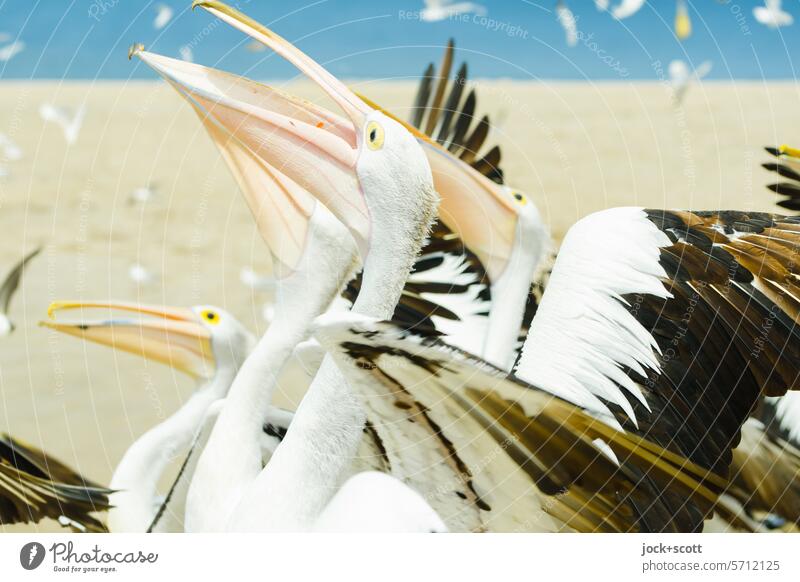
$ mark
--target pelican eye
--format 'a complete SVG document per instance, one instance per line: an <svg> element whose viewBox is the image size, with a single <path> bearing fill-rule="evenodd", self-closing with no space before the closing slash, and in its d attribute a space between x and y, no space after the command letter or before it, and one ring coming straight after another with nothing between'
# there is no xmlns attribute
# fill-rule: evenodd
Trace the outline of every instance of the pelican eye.
<svg viewBox="0 0 800 582"><path fill-rule="evenodd" d="M203 320L210 324L215 325L219 323L220 319L219 315L215 311L211 310L204 310L200 313Z"/></svg>
<svg viewBox="0 0 800 582"><path fill-rule="evenodd" d="M374 121L370 121L366 128L366 138L368 147L372 150L378 150L383 147L384 141L384 130L380 124Z"/></svg>
<svg viewBox="0 0 800 582"><path fill-rule="evenodd" d="M514 192L513 195L514 199L522 205L528 204L527 203L527 197L521 193L519 192Z"/></svg>

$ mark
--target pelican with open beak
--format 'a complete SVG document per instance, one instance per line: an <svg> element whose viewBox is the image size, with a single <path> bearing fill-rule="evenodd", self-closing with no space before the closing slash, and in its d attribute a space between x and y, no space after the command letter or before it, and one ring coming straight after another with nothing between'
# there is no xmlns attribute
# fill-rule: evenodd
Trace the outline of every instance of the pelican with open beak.
<svg viewBox="0 0 800 582"><path fill-rule="evenodd" d="M463 241L466 247L480 260L494 295L505 299L491 304L488 324L478 330L457 328L462 339L454 337L452 342L508 369L515 359L516 342L533 274L549 246L549 234L536 208L520 191L496 184L423 133L348 89L331 95L347 114L345 118L324 108L262 84L221 71L147 52L141 45L132 47L130 55L140 57L189 101L218 145L223 141L214 133L225 136L223 140L236 146L219 146L240 183L248 182L252 188L242 187L264 238L272 249L277 244L294 244L298 258L304 229L291 217L281 229L262 223L277 214L268 210L275 205L263 203L268 184L278 181L293 183L286 193L304 189L314 194L338 216L345 215L363 259L369 245L369 212L362 194L363 186L354 167L358 143L374 133L375 145L383 140L383 123L374 123L372 132L364 132L366 115L380 113L403 126L422 145L432 172L436 190L442 198L440 220ZM279 54L288 55L294 50L289 43L240 13L218 2L196 3L262 42L269 43ZM298 57L299 68L306 67L324 89L343 88L342 84L307 57ZM487 311L486 305L474 306L460 297L453 304L478 314ZM287 227L295 233L287 237L281 231ZM453 331L442 321L444 331ZM326 156L315 159L324 149Z"/></svg>
<svg viewBox="0 0 800 582"><path fill-rule="evenodd" d="M344 111L344 119L318 112L318 117L310 117L311 108L297 106L298 100L277 100L274 92L253 91L251 86L219 87L219 78L203 74L193 77L194 69L182 69L183 79L161 71L208 119L234 137L239 152L245 152L248 166L272 169L312 195L326 206L351 233L364 264L364 278L353 309L380 317L390 317L435 212L437 200L428 163L417 141L402 125L369 105L291 44L219 1L194 3L275 49L321 86ZM322 311L343 282L337 259L343 245L311 244L323 239L311 224L306 233L306 249L293 269L281 281L276 319L239 372L201 457L188 495L187 522L188 530L311 528L332 496L361 439L364 415L332 361L324 362L300 408L287 437L264 470L255 442L278 370L307 333L311 314ZM303 257L318 255L330 268L312 273ZM301 479L310 485L299 490L296 485ZM276 494L263 494L264 488Z"/></svg>

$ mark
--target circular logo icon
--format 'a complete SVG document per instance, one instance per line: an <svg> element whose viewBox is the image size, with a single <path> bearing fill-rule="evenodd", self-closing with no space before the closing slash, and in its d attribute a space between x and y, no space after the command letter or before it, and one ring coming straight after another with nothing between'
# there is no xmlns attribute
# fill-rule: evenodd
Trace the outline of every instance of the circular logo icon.
<svg viewBox="0 0 800 582"><path fill-rule="evenodd" d="M44 546L37 542L30 542L23 546L20 552L20 562L23 568L27 570L33 570L40 566L44 559L46 554Z"/></svg>

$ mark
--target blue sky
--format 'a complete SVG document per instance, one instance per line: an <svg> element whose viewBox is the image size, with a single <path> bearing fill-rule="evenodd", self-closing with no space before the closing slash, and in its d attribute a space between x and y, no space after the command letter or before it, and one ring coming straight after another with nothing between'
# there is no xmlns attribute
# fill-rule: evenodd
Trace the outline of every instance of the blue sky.
<svg viewBox="0 0 800 582"><path fill-rule="evenodd" d="M462 59L469 58L472 77L510 77L524 79L657 79L657 60L664 64L677 57L696 63L709 59L715 64L710 79L795 79L798 70L790 55L800 55L800 0L784 0L784 6L799 22L779 30L766 29L752 18L752 8L761 2L754 0L688 0L694 29L691 38L680 43L671 32L675 9L674 0L649 0L638 14L621 22L595 10L594 0L566 0L577 17L583 40L570 49L553 11L555 0L481 0L494 24L472 16L435 23L420 22L413 14L423 6L423 0L239 0L240 8L294 42L337 75L346 78L416 78L427 61L439 59L440 47L453 35ZM177 57L181 46L191 44L195 61L263 79L290 78L296 71L267 52L252 53L244 49L247 39L201 10L189 11L190 0L0 0L0 31L24 42L27 48L7 62L0 61L0 79L54 78L97 79L155 78L141 63L129 63L125 53L134 40L157 52ZM173 20L159 32L154 29L155 5L164 2L176 11Z"/></svg>

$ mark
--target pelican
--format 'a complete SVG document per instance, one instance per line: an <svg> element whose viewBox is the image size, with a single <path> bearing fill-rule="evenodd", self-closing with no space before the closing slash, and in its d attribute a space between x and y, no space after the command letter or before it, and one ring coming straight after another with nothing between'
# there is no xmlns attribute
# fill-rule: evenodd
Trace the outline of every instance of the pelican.
<svg viewBox="0 0 800 582"><path fill-rule="evenodd" d="M770 28L778 28L793 24L793 16L789 13L783 10L782 5L782 0L765 0L765 6L757 6L753 8L753 13L756 20L760 23Z"/></svg>
<svg viewBox="0 0 800 582"><path fill-rule="evenodd" d="M264 470L254 438L262 425L268 384L311 324L307 313L322 312L343 283L338 272L314 272L314 290L300 262L296 271L282 279L282 308L239 372L199 459L187 498L187 526L188 530L312 529L324 514L359 443L365 419L359 405L331 360L323 362L283 441ZM301 122L307 110L296 111L297 121L263 110L251 121L254 132L262 122L271 142L284 146L258 151L259 157L320 199L351 233L364 263L363 279L353 310L380 317L390 317L435 213L437 200L428 163L416 139L399 123L367 105L321 67L278 36L220 2L196 2L209 12L271 47L323 87L348 116L345 124L329 120L326 128ZM315 256L329 257L332 266L344 251L338 236L327 245L306 249ZM235 113L214 102L215 119ZM203 96L195 92L192 98L203 105Z"/></svg>
<svg viewBox="0 0 800 582"><path fill-rule="evenodd" d="M28 262L38 254L41 249L37 248L24 257L7 275L0 289L0 306L2 306L2 311L0 311L0 336L6 336L10 334L14 331L15 327L9 316L10 302L19 285L25 268Z"/></svg>
<svg viewBox="0 0 800 582"><path fill-rule="evenodd" d="M523 193L492 180L502 181L497 146L478 160L477 153L486 136L489 119L484 117L473 132L468 128L475 108L475 96L472 90L463 105L459 105L465 72L463 65L452 87L443 116L438 116L445 95L453 49L451 44L446 52L433 99L429 104L430 87L421 87L416 103L419 120L426 119L426 133L438 133L435 141L426 134L409 127L424 147L432 166L435 184L442 197L442 223L436 227L425 255L417 263L399 308L421 319L433 319L450 340L509 368L515 359L518 331L525 312L527 293L537 266L550 245L549 233L536 208ZM241 129L228 112L229 108L247 114L268 105L279 111L301 115L304 122L339 132L345 121L330 112L245 79L197 65L189 65L139 49L131 51L160 73L195 107L208 130L222 150L234 148L226 157L235 174L250 173L261 177L237 177L244 190L260 191L260 180L292 182L263 161L246 161L247 152L262 150L265 144L237 142ZM469 267L479 279L490 278L491 290L507 300L491 303L488 321L459 327L458 322L486 318L472 316L486 311L484 296L462 269ZM305 231L298 226L306 220L298 215L283 221L297 232L284 233L282 224L273 224L263 236L275 238L271 247L291 241L302 241ZM271 213L251 194L247 200L259 223ZM472 266L463 264L464 246L474 252ZM340 272L349 267L348 258L355 250L340 257ZM294 182L279 191L296 192L302 188ZM354 299L358 282L346 291L347 298ZM334 235L349 239L341 227ZM434 294L440 309L428 300ZM441 265L440 272L433 272L432 265ZM306 200L298 208L310 205ZM455 238L449 227L460 236Z"/></svg>
<svg viewBox="0 0 800 582"><path fill-rule="evenodd" d="M0 527L16 523L35 523L45 518L55 519L63 526L67 526L78 532L106 532L106 527L92 513L108 510L110 490L98 486L47 454L5 434L0 434Z"/></svg>
<svg viewBox="0 0 800 582"><path fill-rule="evenodd" d="M51 304L48 313L51 319L41 322L44 326L57 331L167 364L195 379L198 386L187 402L171 416L142 435L128 448L115 470L110 483L112 507L109 511L108 522L110 530L116 532L146 532L152 525L160 502L157 492L158 481L172 459L188 449L199 431L210 406L225 397L234 377L252 348L255 340L248 330L230 313L213 305L181 308L110 301L61 301ZM86 311L99 309L110 313L134 313L136 318L112 317L92 320L82 317L73 321L57 321L52 318L66 311Z"/></svg>
<svg viewBox="0 0 800 582"><path fill-rule="evenodd" d="M453 0L425 0L425 6L420 14L421 20L428 22L435 22L453 18L470 13L474 13L478 16L484 16L486 13L486 8L482 5L471 2L453 2Z"/></svg>
<svg viewBox="0 0 800 582"><path fill-rule="evenodd" d="M376 421L406 446L392 447L395 476L408 481L414 467L456 465L463 477L448 491L439 479L416 487L448 525L463 514L478 511L483 527L494 530L539 529L698 531L713 510L734 519L719 490L700 503L652 482L658 501L633 508L634 523L615 523L616 511L602 506L601 497L542 499L542 493L562 490L565 473L547 466L539 446L551 431L560 436L569 421L554 422L551 429L533 426L543 419L543 404L535 404L539 390L580 407L617 434L638 435L666 450L658 454L666 461L674 453L709 472L706 476L723 488L744 423L762 396L775 396L799 387L800 347L796 328L800 289L794 282L800 269L792 259L800 249L799 219L761 213L670 211L620 207L588 216L569 229L513 376L424 334L368 319L339 314L319 321L318 339L335 357L369 412L383 416ZM606 436L587 434L600 453L623 464L629 453L617 449ZM413 446L406 435L415 431L426 435ZM382 404L387 397L397 399L396 407ZM767 331L762 328L764 317L774 322Z"/></svg>
<svg viewBox="0 0 800 582"><path fill-rule="evenodd" d="M431 320L457 344L510 367L516 356L516 344L533 274L549 244L549 234L535 206L522 193L486 178L502 182L497 146L479 160L475 156L485 137L489 119L484 117L474 131L468 130L475 105L474 91L459 105L465 70L463 65L452 87L446 110L457 115L438 116L446 88L453 47L449 45L432 103L417 96L418 118L427 118L427 132L438 132L437 142L411 127L434 165L434 180L443 197L443 218L460 229L467 248L443 224L437 225L424 255L417 262L398 310L409 315L409 326ZM248 152L261 147L237 142L240 129L208 103L239 108L244 114L267 103L280 110L303 113L306 123L337 128L345 122L338 116L269 88L222 72L197 65L188 65L136 48L131 50L166 79L194 106L221 151L232 150L225 156L243 190L257 192L264 187L259 181L279 182L275 191L298 192L302 188L261 160L247 160ZM306 218L294 215L268 226L262 235L273 240L272 247L303 240ZM251 193L247 199L258 223L275 214ZM490 303L479 285L490 274L492 292L504 296L504 301ZM349 254L339 254L340 272L344 273L351 267L348 257L356 253L354 246ZM355 299L360 279L347 288L345 297ZM490 218L489 223L475 219L475 205ZM310 206L308 193L299 208ZM343 231L330 238L348 238ZM261 102L249 95L263 93ZM464 252L471 256L464 265ZM458 325L470 319L469 327ZM488 323L482 321L489 310ZM459 155L461 164L452 156Z"/></svg>

